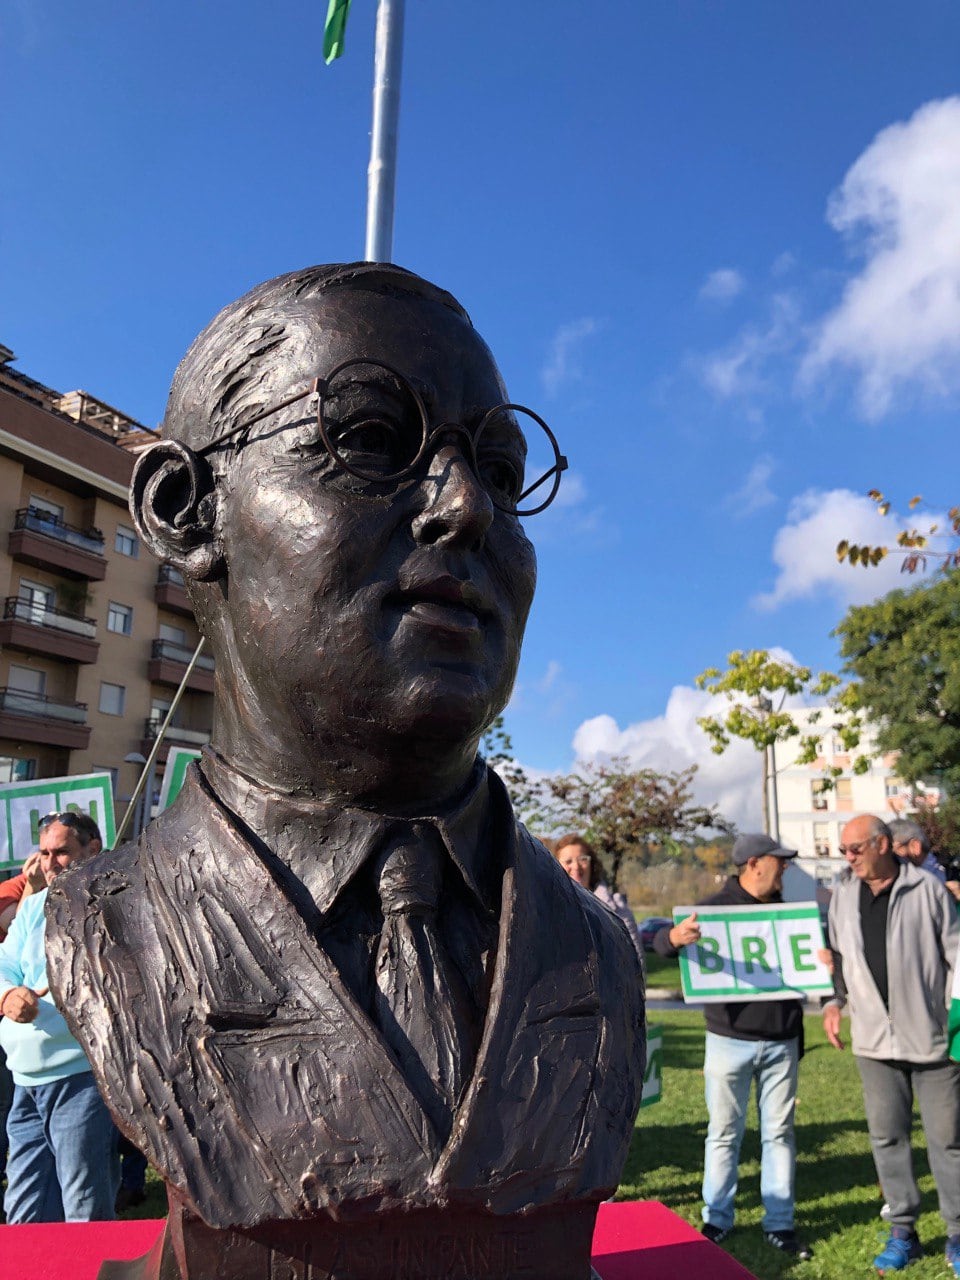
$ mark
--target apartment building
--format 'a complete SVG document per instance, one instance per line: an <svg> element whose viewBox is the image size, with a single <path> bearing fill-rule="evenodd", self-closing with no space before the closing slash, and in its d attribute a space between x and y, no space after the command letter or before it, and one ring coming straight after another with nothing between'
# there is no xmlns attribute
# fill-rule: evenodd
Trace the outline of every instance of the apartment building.
<svg viewBox="0 0 960 1280"><path fill-rule="evenodd" d="M181 578L171 566L160 564L140 541L126 505L135 456L157 434L85 392L60 393L15 370L13 352L0 345L0 708L0 783L101 770L111 772L118 801L131 793L138 769L124 757L148 754L200 637ZM170 745L197 747L208 740L212 726L214 660L201 654L160 753L162 763Z"/></svg>
<svg viewBox="0 0 960 1280"><path fill-rule="evenodd" d="M776 785L781 840L788 847L797 848L804 857L839 859L840 830L855 814L868 813L891 820L914 811L922 804L936 805L940 797L935 788L913 788L897 775L897 753L877 754L875 731L867 724L861 734L861 746L854 752L849 752L828 728L821 735L819 757L810 764L798 764L799 737L776 747ZM791 712L803 735L820 732L821 724L810 719L811 711L799 710ZM863 774L853 773L854 760L861 755L870 757L870 768ZM831 782L828 770L839 768L842 773Z"/></svg>

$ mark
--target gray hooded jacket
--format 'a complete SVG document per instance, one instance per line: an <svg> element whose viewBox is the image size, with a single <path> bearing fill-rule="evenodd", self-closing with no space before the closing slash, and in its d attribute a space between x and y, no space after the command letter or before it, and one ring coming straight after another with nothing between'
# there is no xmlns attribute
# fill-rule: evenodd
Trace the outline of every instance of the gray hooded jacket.
<svg viewBox="0 0 960 1280"><path fill-rule="evenodd" d="M860 881L853 877L835 888L829 910L830 945L842 961L835 972L836 1002L849 1007L853 1053L863 1057L923 1063L947 1059L947 1014L950 997L952 967L957 950L958 928L956 907L951 896L937 878L904 862L891 890L886 933L889 1008L885 1007L865 958L859 908Z"/></svg>

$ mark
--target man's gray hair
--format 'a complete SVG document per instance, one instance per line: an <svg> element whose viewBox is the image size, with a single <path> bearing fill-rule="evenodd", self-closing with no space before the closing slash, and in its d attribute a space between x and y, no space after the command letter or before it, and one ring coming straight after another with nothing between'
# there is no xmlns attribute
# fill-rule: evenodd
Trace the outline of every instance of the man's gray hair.
<svg viewBox="0 0 960 1280"><path fill-rule="evenodd" d="M913 840L919 840L922 852L926 854L930 848L930 841L920 825L915 821L907 819L897 819L889 824L892 841L898 844L906 844Z"/></svg>

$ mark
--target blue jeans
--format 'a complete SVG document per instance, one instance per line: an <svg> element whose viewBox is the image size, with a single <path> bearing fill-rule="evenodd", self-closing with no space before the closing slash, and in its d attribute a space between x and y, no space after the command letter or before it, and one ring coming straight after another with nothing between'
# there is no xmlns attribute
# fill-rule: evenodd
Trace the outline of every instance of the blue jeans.
<svg viewBox="0 0 960 1280"><path fill-rule="evenodd" d="M92 1073L87 1071L50 1084L26 1087L16 1084L8 1124L9 1152L7 1170L8 1183L4 1203L8 1224L114 1219L114 1205L118 1182L118 1160L114 1124L95 1086Z"/></svg>
<svg viewBox="0 0 960 1280"><path fill-rule="evenodd" d="M782 1231L794 1228L795 1137L794 1118L798 1071L798 1041L748 1041L707 1033L704 1069L705 1095L709 1117L703 1185L703 1221L730 1230L734 1221L734 1201L737 1188L739 1156L744 1133L751 1083L755 1082L760 1125L761 1151L761 1195L764 1207L763 1230Z"/></svg>

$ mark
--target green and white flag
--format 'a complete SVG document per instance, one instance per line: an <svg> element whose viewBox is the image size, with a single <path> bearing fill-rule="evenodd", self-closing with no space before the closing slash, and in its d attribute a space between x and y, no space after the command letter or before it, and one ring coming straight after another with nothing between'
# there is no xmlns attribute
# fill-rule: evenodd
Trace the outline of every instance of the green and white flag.
<svg viewBox="0 0 960 1280"><path fill-rule="evenodd" d="M325 61L328 65L343 54L344 44L345 28L352 0L329 0L328 10L324 28L323 53Z"/></svg>
<svg viewBox="0 0 960 1280"><path fill-rule="evenodd" d="M952 999L949 1012L948 1027L948 1054L954 1060L960 1062L960 943L958 943L958 949L953 971Z"/></svg>

